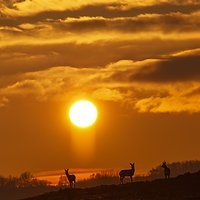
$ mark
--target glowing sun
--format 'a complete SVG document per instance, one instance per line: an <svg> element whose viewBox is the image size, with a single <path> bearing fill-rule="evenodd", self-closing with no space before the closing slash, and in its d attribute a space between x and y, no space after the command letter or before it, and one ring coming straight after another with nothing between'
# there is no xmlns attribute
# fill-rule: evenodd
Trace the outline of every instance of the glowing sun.
<svg viewBox="0 0 200 200"><path fill-rule="evenodd" d="M69 117L72 123L77 126L80 127L85 128L91 126L96 121L98 113L95 105L91 102L87 100L81 100L77 101L73 104L72 105L69 110Z"/></svg>

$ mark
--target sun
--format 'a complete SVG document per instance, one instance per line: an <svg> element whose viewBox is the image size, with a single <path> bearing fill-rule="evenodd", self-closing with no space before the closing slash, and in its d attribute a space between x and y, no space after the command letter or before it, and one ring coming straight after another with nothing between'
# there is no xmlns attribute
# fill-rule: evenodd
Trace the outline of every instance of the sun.
<svg viewBox="0 0 200 200"><path fill-rule="evenodd" d="M77 101L73 104L72 105L69 110L69 117L71 122L75 125L79 127L84 128L88 127L95 123L96 120L98 115L97 109L95 105L91 102L87 100L81 100Z"/></svg>

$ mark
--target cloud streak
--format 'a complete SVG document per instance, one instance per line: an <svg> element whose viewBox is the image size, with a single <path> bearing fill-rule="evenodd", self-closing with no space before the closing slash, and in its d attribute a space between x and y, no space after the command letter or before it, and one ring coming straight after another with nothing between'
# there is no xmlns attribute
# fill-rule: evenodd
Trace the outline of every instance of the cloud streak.
<svg viewBox="0 0 200 200"><path fill-rule="evenodd" d="M200 58L200 36L199 32L200 2L196 0L186 0L134 1L128 0L118 1L110 0L105 2L101 0L87 1L71 1L63 0L59 2L55 1L37 0L32 1L26 0L13 1L0 1L1 8L0 29L0 107L6 106L22 97L36 101L60 101L77 95L86 96L103 101L118 102L140 112L200 112L199 103L199 87L200 72L199 68Z"/></svg>
<svg viewBox="0 0 200 200"><path fill-rule="evenodd" d="M187 57L187 53L179 53L179 56L170 55L172 57L157 60L146 60L140 61L122 60L118 62L110 64L102 68L83 68L62 66L53 68L38 72L32 72L24 73L16 82L6 86L0 90L1 99L9 99L25 97L33 98L38 101L47 101L67 99L78 94L81 96L86 96L104 101L113 101L125 104L140 112L200 112L199 99L199 93L198 93L200 86L199 82L200 76L200 72L198 69L199 57L197 56L198 50L194 50L193 55L191 51ZM192 68L188 69L188 63L193 63Z"/></svg>

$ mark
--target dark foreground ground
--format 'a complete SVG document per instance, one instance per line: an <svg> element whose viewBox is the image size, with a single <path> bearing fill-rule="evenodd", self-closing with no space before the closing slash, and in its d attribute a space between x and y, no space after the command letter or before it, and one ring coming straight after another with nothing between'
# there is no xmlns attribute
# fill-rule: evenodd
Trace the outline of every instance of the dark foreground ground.
<svg viewBox="0 0 200 200"><path fill-rule="evenodd" d="M138 182L130 183L122 185L113 185L101 186L85 189L66 189L58 191L45 194L40 196L27 199L28 200L98 200L102 199L111 200L169 200L167 199L174 200L200 200L200 171L193 174L188 173L168 180L156 180L149 182Z"/></svg>

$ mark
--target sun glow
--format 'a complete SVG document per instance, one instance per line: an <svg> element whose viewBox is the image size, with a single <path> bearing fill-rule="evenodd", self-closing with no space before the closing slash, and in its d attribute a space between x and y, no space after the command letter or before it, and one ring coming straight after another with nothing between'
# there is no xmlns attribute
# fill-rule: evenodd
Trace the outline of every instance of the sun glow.
<svg viewBox="0 0 200 200"><path fill-rule="evenodd" d="M97 118L98 113L96 108L94 104L91 102L87 100L80 100L76 102L70 107L69 113L69 117L72 123L77 126L80 127L85 128L90 126L95 123L95 122Z"/></svg>

